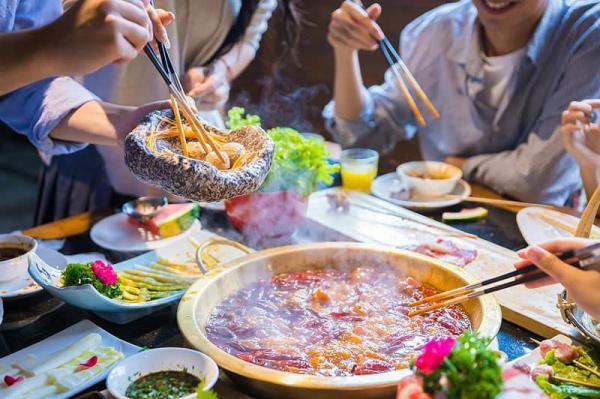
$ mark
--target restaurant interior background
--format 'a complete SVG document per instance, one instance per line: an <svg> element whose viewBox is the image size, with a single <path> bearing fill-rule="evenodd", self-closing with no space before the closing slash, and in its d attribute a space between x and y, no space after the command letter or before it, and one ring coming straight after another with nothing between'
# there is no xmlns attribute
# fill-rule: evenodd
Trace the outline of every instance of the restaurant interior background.
<svg viewBox="0 0 600 399"><path fill-rule="evenodd" d="M233 84L229 105L243 105L262 116L266 126L278 122L307 131L313 131L327 136L320 113L323 107L330 98L333 75L333 58L331 48L325 39L331 12L340 4L340 0L302 0L301 4L304 11L305 25L302 32L301 42L297 49L299 65L286 58L278 68L281 73L276 74L272 72L282 50L281 41L281 16L276 14L262 41L258 56L247 70ZM24 137L12 133L4 126L0 126L0 214L0 232L6 232L30 226L33 221L32 211L35 207L38 175L41 164L35 150ZM385 11L382 16L381 25L390 38L398 38L400 32L405 25L419 15L443 3L438 0L379 0ZM397 148L381 160L380 171L385 173L405 161L419 158L418 143L414 141L400 143ZM379 84L386 68L385 61L378 52L363 55L361 60L366 85Z"/></svg>

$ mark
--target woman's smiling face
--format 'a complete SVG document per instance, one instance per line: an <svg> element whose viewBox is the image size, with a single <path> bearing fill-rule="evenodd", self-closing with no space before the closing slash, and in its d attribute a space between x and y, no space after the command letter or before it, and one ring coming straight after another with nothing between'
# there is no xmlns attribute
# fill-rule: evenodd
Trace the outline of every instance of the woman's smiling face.
<svg viewBox="0 0 600 399"><path fill-rule="evenodd" d="M478 11L479 17L484 27L504 28L509 29L515 26L524 27L523 24L533 27L538 22L546 7L548 0L472 0Z"/></svg>

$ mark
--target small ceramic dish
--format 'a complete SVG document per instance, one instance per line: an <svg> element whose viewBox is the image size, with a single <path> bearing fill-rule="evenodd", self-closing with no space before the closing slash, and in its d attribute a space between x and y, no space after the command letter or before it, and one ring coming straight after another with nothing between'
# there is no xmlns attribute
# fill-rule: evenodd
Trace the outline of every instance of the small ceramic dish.
<svg viewBox="0 0 600 399"><path fill-rule="evenodd" d="M397 167L396 172L415 194L427 196L442 196L452 192L462 177L462 170L452 165L441 162L427 161L415 161L402 164Z"/></svg>
<svg viewBox="0 0 600 399"><path fill-rule="evenodd" d="M157 348L136 354L120 362L112 369L107 378L106 385L111 395L118 399L129 399L125 394L130 384L142 377L149 374L164 371L185 371L204 381L204 390L209 390L216 384L219 374L219 369L214 360L202 353L194 350L182 348ZM196 399L196 393L182 397L181 399Z"/></svg>
<svg viewBox="0 0 600 399"><path fill-rule="evenodd" d="M141 197L134 200L126 202L122 207L123 213L139 221L146 221L159 214L168 204L167 197Z"/></svg>
<svg viewBox="0 0 600 399"><path fill-rule="evenodd" d="M4 282L27 276L28 262L31 255L34 254L37 248L37 242L32 238L18 234L2 234L0 237L0 248L16 248L23 251L23 253L13 258L0 261L0 282Z"/></svg>

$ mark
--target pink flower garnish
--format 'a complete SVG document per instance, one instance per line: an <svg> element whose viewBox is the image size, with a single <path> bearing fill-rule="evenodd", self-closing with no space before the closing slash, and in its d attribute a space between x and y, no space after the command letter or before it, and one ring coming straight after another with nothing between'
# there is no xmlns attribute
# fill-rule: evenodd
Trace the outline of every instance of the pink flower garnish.
<svg viewBox="0 0 600 399"><path fill-rule="evenodd" d="M10 375L5 375L4 377L4 381L7 386L11 386L15 384L24 380L24 378L25 377L21 376L14 377Z"/></svg>
<svg viewBox="0 0 600 399"><path fill-rule="evenodd" d="M106 264L99 260L95 260L91 265L92 270L97 278L105 285L110 285L114 284L117 280L117 275L113 268L111 264Z"/></svg>
<svg viewBox="0 0 600 399"><path fill-rule="evenodd" d="M76 371L81 371L95 366L98 362L98 358L97 356L93 356L85 362L79 364L78 370Z"/></svg>
<svg viewBox="0 0 600 399"><path fill-rule="evenodd" d="M454 337L448 337L446 338L434 338L424 345L421 355L416 359L415 364L416 368L424 374L428 375L435 371L452 350L455 343Z"/></svg>

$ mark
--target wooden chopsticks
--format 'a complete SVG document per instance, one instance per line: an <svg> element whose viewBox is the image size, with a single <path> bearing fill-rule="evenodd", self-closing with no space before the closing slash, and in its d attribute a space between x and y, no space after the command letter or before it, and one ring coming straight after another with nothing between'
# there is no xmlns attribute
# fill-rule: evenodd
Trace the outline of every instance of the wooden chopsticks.
<svg viewBox="0 0 600 399"><path fill-rule="evenodd" d="M229 165L229 160L223 156L217 145L203 127L201 122L197 118L195 110L191 107L172 63L169 55L163 43L158 42L158 46L162 61L160 61L150 44L144 45L144 51L165 82L172 96L178 104L184 116L192 128L192 132L196 135L205 152L212 150L223 164Z"/></svg>
<svg viewBox="0 0 600 399"><path fill-rule="evenodd" d="M535 265L531 264L520 269L472 284L430 296L409 304L409 307L417 307L424 304L434 303L430 305L416 309L408 313L408 316L413 316L452 305L458 304L483 295L499 291L514 286L541 279L548 276L543 272L541 272ZM586 269L595 265L600 265L600 242L580 249L572 251L568 251L559 255L559 258L572 266L582 269ZM497 283L512 277L516 277L513 280L497 285L479 290L476 289ZM526 276L517 278L522 275Z"/></svg>
<svg viewBox="0 0 600 399"><path fill-rule="evenodd" d="M402 76L403 73L417 95L423 102L431 114L435 119L439 119L440 115L436 108L427 96L402 59L394 47L385 35L378 43L379 49L390 66L390 68L396 79L396 81L401 92L412 112L418 124L422 127L426 125L426 122ZM365 8L360 0L352 0L358 5Z"/></svg>

